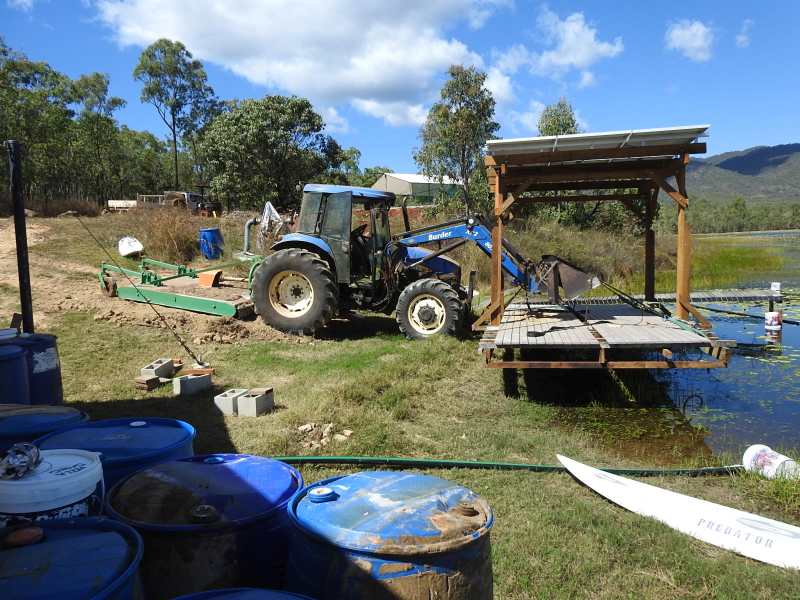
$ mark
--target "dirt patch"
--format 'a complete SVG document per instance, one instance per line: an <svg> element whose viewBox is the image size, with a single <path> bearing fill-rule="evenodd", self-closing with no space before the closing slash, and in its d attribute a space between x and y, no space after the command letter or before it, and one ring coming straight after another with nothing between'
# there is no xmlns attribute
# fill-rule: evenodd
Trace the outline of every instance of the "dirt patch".
<svg viewBox="0 0 800 600"><path fill-rule="evenodd" d="M286 335L271 328L257 318L246 320L218 317L158 306L156 310L164 317L160 319L149 305L106 297L101 290L96 269L90 265L64 260L56 260L33 253L29 256L36 329L46 329L53 319L66 312L85 311L92 313L96 321L106 321L118 326L163 328L172 327L195 345L218 344L237 344L252 340L297 343L311 342L311 338ZM0 284L18 289L15 234L12 219L0 220ZM27 221L28 245L33 246L47 239L50 227L39 218ZM237 298L247 290L231 287L198 291L195 285L190 283L192 289L176 290L186 293L231 299ZM6 302L0 297L0 307L5 311L19 311L14 299L5 295Z"/></svg>

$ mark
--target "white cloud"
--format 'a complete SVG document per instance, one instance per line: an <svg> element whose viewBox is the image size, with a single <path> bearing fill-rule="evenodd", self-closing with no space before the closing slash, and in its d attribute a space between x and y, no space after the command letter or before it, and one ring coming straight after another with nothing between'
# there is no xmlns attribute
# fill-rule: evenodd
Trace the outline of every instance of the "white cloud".
<svg viewBox="0 0 800 600"><path fill-rule="evenodd" d="M697 62L706 62L711 58L714 35L712 28L700 21L682 20L669 25L665 34L665 42L668 49L678 51L691 60Z"/></svg>
<svg viewBox="0 0 800 600"><path fill-rule="evenodd" d="M514 4L514 0L475 0L471 5L467 14L469 26L473 29L480 29L493 14L500 8L511 8Z"/></svg>
<svg viewBox="0 0 800 600"><path fill-rule="evenodd" d="M498 102L513 100L512 82L509 76L515 74L520 68L525 67L535 74L560 79L571 70L579 70L581 74L576 87L583 88L596 84L596 76L590 67L602 59L615 57L623 51L623 43L621 37L616 37L613 42L599 41L597 30L587 23L582 13L574 13L562 20L547 7L543 7L537 20L537 26L549 48L539 53L532 51L522 44L516 44L501 52L494 50L487 85L491 90L498 89ZM530 111L512 113L512 117L530 129L525 123L532 118Z"/></svg>
<svg viewBox="0 0 800 600"><path fill-rule="evenodd" d="M7 5L12 8L28 12L32 10L34 5L34 0L7 0Z"/></svg>
<svg viewBox="0 0 800 600"><path fill-rule="evenodd" d="M488 69L485 86L492 94L495 100L499 104L507 104L511 102L515 99L511 77L503 72L502 70L496 67L492 67Z"/></svg>
<svg viewBox="0 0 800 600"><path fill-rule="evenodd" d="M582 71L580 80L578 84L578 88L584 88L592 86L596 83L596 78L594 74L590 71Z"/></svg>
<svg viewBox="0 0 800 600"><path fill-rule="evenodd" d="M524 133L529 134L538 133L538 124L540 116L545 108L545 104L539 101L534 100L529 103L527 110L520 112L512 111L510 115L512 123Z"/></svg>
<svg viewBox="0 0 800 600"><path fill-rule="evenodd" d="M531 67L534 73L558 77L573 69L585 71L601 59L614 57L620 54L624 48L622 38L618 36L611 42L598 40L596 29L586 22L583 13L576 12L561 20L558 15L544 6L537 20L537 26L544 37L552 46L552 48L532 56Z"/></svg>
<svg viewBox="0 0 800 600"><path fill-rule="evenodd" d="M750 44L750 32L755 22L751 19L747 18L742 23L740 30L735 39L737 47L742 48L747 48Z"/></svg>
<svg viewBox="0 0 800 600"><path fill-rule="evenodd" d="M527 48L521 44L515 44L504 52L493 51L494 65L501 71L505 73L513 74L517 72L521 66L531 63L531 54Z"/></svg>
<svg viewBox="0 0 800 600"><path fill-rule="evenodd" d="M369 115L382 119L389 124L394 126L411 125L418 126L425 122L427 115L427 109L421 104L412 104L402 101L395 102L379 101L363 99L355 99L351 102L357 109Z"/></svg>
<svg viewBox="0 0 800 600"><path fill-rule="evenodd" d="M349 122L333 107L325 107L320 111L326 125L326 131L334 133L344 133L349 131Z"/></svg>
<svg viewBox="0 0 800 600"><path fill-rule="evenodd" d="M281 1L263 0L235 3L186 0L97 0L96 4L101 20L110 27L121 45L145 46L162 37L181 40L199 59L223 66L257 84L311 98L319 106L335 107L350 104L363 112L383 119L389 124L418 124L424 106L434 98L446 69L452 64L484 66L481 57L460 41L445 34L444 29L460 21L479 27L505 1L457 0L408 0L403 3L364 2L357 0L287 0Z"/></svg>

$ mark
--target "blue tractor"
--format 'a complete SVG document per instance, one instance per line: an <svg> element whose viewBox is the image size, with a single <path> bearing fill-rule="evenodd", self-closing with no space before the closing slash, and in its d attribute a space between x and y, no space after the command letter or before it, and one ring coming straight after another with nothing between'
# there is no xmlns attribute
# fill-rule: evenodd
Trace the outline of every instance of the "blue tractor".
<svg viewBox="0 0 800 600"><path fill-rule="evenodd" d="M394 312L400 329L409 338L420 339L439 334L459 334L470 314L474 276L470 275L468 286L462 285L461 265L444 255L467 242L474 242L488 257L493 253L490 230L478 217L472 216L410 231L408 215L403 206L404 231L392 236L389 224L389 210L395 202L394 194L373 189L347 186L309 184L304 187L297 231L285 235L271 247L272 253L258 265L252 275L252 296L257 312L268 325L285 332L312 334L327 325L332 318L353 309ZM504 239L502 251L502 268L526 292L538 292L541 284L550 290L551 298L562 283L557 266L567 266L559 259L551 256L540 262L527 261ZM581 280L589 276L577 270L568 274ZM437 249L424 247L436 243Z"/></svg>

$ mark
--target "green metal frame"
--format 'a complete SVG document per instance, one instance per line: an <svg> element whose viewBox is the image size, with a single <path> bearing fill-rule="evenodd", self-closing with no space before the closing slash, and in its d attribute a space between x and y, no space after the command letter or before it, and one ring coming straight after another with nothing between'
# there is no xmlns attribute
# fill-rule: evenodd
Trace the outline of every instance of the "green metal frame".
<svg viewBox="0 0 800 600"><path fill-rule="evenodd" d="M116 294L122 299L153 304L213 315L233 317L238 313L235 305L223 300L178 294L142 287L119 287Z"/></svg>
<svg viewBox="0 0 800 600"><path fill-rule="evenodd" d="M167 281L184 277L197 278L199 274L246 262L252 263L248 273L248 288L252 288L252 280L255 270L264 258L255 254L238 260L201 269L195 269L185 265L175 264L148 258L142 258L138 270L130 269L106 262L101 263L98 277L102 289L106 289L108 273L116 273L124 275L132 281L133 286L117 287L116 296L126 300L142 302L212 315L234 317L237 313L237 307L232 303L223 300L168 292L155 289L161 287ZM174 275L162 275L150 267L174 271Z"/></svg>

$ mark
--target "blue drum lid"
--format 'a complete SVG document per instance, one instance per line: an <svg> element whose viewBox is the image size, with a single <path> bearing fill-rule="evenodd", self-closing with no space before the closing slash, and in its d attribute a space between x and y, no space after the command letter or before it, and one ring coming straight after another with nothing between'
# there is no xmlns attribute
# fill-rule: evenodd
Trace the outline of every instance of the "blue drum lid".
<svg viewBox="0 0 800 600"><path fill-rule="evenodd" d="M284 509L289 500L303 485L302 476L298 470L284 463L267 458L240 454L215 454L165 462L137 472L115 486L109 496L106 509L111 515L122 519L139 528L178 530L194 530L239 525L266 518L276 511Z"/></svg>
<svg viewBox="0 0 800 600"><path fill-rule="evenodd" d="M493 513L485 500L470 490L454 483L436 477L412 473L372 471L328 479L314 484L295 495L290 504L290 515L300 528L338 547L379 554L402 555L449 551L469 543L487 533L493 524Z"/></svg>
<svg viewBox="0 0 800 600"><path fill-rule="evenodd" d="M54 432L39 439L34 442L42 449L72 448L88 450L101 453L105 465L113 466L114 464L140 460L166 453L187 443L195 437L195 429L189 424L179 420L163 418L123 418L94 421Z"/></svg>
<svg viewBox="0 0 800 600"><path fill-rule="evenodd" d="M226 589L214 590L181 596L172 600L212 600L217 599L232 600L311 600L307 596L303 596L289 592L274 590L250 588L235 588L231 589Z"/></svg>
<svg viewBox="0 0 800 600"><path fill-rule="evenodd" d="M23 547L5 548L0 554L0 588L7 593L2 596L17 599L56 600L71 598L89 598L108 593L125 584L137 568L142 556L143 548L141 537L132 528L108 519L88 517L74 520L40 522L35 525L43 529L45 535L41 541ZM5 539L11 529L0 530L0 539Z"/></svg>
<svg viewBox="0 0 800 600"><path fill-rule="evenodd" d="M88 415L74 408L63 406L4 404L0 404L0 438L11 438L17 436L21 439L31 439L36 436L46 434L61 428L80 423L88 420Z"/></svg>

